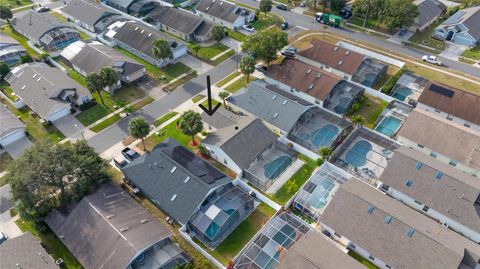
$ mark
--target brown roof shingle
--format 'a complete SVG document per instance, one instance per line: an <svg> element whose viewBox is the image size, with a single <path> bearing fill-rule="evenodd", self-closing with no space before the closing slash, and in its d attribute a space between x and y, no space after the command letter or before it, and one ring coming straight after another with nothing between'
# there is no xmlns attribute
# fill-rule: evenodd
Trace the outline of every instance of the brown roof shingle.
<svg viewBox="0 0 480 269"><path fill-rule="evenodd" d="M422 110L416 109L412 111L397 135L400 141L402 137L429 148L441 154L458 161L475 169L480 168L480 132L474 130L452 122L446 119L437 116Z"/></svg>
<svg viewBox="0 0 480 269"><path fill-rule="evenodd" d="M317 40L312 40L310 48L300 51L298 55L308 58L314 61L325 65L351 75L355 74L365 57L364 55L345 49L323 41Z"/></svg>
<svg viewBox="0 0 480 269"><path fill-rule="evenodd" d="M418 102L429 106L478 125L480 125L480 96L457 89L452 88L436 82L430 82L419 97Z"/></svg>
<svg viewBox="0 0 480 269"><path fill-rule="evenodd" d="M316 98L324 101L333 88L342 78L326 72L307 64L301 62L297 60L286 59L280 64L275 64L270 66L266 71L265 75L276 80Z"/></svg>

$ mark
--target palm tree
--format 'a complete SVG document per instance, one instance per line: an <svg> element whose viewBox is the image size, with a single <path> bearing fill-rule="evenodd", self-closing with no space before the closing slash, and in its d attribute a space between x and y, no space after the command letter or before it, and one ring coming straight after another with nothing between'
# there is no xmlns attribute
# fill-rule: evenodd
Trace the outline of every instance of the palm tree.
<svg viewBox="0 0 480 269"><path fill-rule="evenodd" d="M102 77L98 74L96 73L92 73L88 75L87 75L85 79L86 85L90 92L94 93L98 93L98 95L100 99L102 104L106 107L105 103L104 102L102 92L104 88L104 85Z"/></svg>
<svg viewBox="0 0 480 269"><path fill-rule="evenodd" d="M156 39L153 44L153 55L158 59L162 59L169 58L172 56L172 52L170 48L170 43L169 45L168 41L161 39Z"/></svg>
<svg viewBox="0 0 480 269"><path fill-rule="evenodd" d="M245 75L247 79L247 83L249 83L249 77L255 70L255 65L256 61L255 60L252 56L248 55L244 55L241 60L240 64L240 68L241 72Z"/></svg>
<svg viewBox="0 0 480 269"><path fill-rule="evenodd" d="M226 98L228 98L230 94L230 93L226 91L221 91L223 92L220 92L218 96L223 100L224 107L227 108L226 102Z"/></svg>
<svg viewBox="0 0 480 269"><path fill-rule="evenodd" d="M193 146L197 145L195 141L195 135L203 130L203 122L202 122L200 114L191 110L187 110L189 111L184 112L180 119L180 121L179 126L182 131L184 134L192 137L192 144Z"/></svg>
<svg viewBox="0 0 480 269"><path fill-rule="evenodd" d="M363 125L365 121L365 119L363 117L358 115L355 115L351 117L351 120L354 125L355 126L361 128Z"/></svg>
<svg viewBox="0 0 480 269"><path fill-rule="evenodd" d="M149 134L150 130L150 126L149 123L144 119L146 118L141 117L137 116L139 117L136 117L131 120L130 121L128 126L129 134L135 138L140 139L141 139L144 151L145 150L147 150L145 146L145 141L144 143L145 137Z"/></svg>
<svg viewBox="0 0 480 269"><path fill-rule="evenodd" d="M198 57L198 52L201 48L201 46L195 43L196 44L192 44L191 46L191 50L194 51L196 57L197 55Z"/></svg>

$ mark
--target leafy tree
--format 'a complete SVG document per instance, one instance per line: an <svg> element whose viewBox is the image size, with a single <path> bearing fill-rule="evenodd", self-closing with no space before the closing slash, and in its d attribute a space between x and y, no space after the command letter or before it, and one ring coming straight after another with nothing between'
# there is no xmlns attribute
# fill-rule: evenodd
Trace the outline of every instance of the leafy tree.
<svg viewBox="0 0 480 269"><path fill-rule="evenodd" d="M0 5L0 19L8 20L12 18L13 17L13 13L10 8L4 5Z"/></svg>
<svg viewBox="0 0 480 269"><path fill-rule="evenodd" d="M219 97L223 100L223 103L225 108L227 107L226 102L226 98L228 98L230 94L230 93L226 91L223 91L219 93Z"/></svg>
<svg viewBox="0 0 480 269"><path fill-rule="evenodd" d="M156 39L153 44L153 53L155 58L162 59L169 58L172 56L172 52L169 45L168 41L161 39Z"/></svg>
<svg viewBox="0 0 480 269"><path fill-rule="evenodd" d="M198 56L198 52L201 48L201 47L200 45L195 43L196 44L192 44L191 46L191 50L195 53L195 56Z"/></svg>
<svg viewBox="0 0 480 269"><path fill-rule="evenodd" d="M355 115L351 117L351 120L354 126L361 127L362 127L365 121L365 119L363 117L358 115Z"/></svg>
<svg viewBox="0 0 480 269"><path fill-rule="evenodd" d="M410 1L400 0L384 0L384 9L382 15L379 19L391 30L395 28L405 26L409 26L413 24L415 19L418 14L417 7L414 3Z"/></svg>
<svg viewBox="0 0 480 269"><path fill-rule="evenodd" d="M189 111L184 112L181 117L180 119L179 126L182 131L184 134L192 137L192 145L196 145L195 139L195 135L200 132L202 131L203 127L203 122L202 122L200 114L191 110L187 110Z"/></svg>
<svg viewBox="0 0 480 269"><path fill-rule="evenodd" d="M272 0L260 0L259 6L259 10L265 14L265 18L267 18L267 13L271 11L272 10L273 2Z"/></svg>
<svg viewBox="0 0 480 269"><path fill-rule="evenodd" d="M249 77L255 70L255 59L251 56L247 54L245 54L242 58L240 64L240 69L243 74L246 75L247 81L248 84L249 82Z"/></svg>
<svg viewBox="0 0 480 269"><path fill-rule="evenodd" d="M145 120L145 118L137 116L131 120L130 121L128 126L129 132L129 134L135 138L140 139L141 139L144 150L146 150L145 143L144 141L150 131L150 127L149 123Z"/></svg>
<svg viewBox="0 0 480 269"><path fill-rule="evenodd" d="M117 72L112 68L110 67L104 67L100 69L99 74L101 77L104 88L107 87L113 87L118 81L119 80Z"/></svg>
<svg viewBox="0 0 480 269"><path fill-rule="evenodd" d="M270 28L257 32L256 34L248 36L244 43L242 45L242 50L248 52L254 53L257 57L266 61L268 66L271 61L275 60L277 56L277 52L282 48L288 44L288 38L287 33L277 28Z"/></svg>
<svg viewBox="0 0 480 269"><path fill-rule="evenodd" d="M71 144L54 144L47 140L41 141L25 151L23 155L18 159L12 162L8 169L7 180L11 185L13 198L22 214L22 216L26 216L38 223L54 208L64 206L74 200L77 201L87 194L98 185L105 181L110 179L110 175L108 171L108 165L85 141L81 141Z"/></svg>
<svg viewBox="0 0 480 269"><path fill-rule="evenodd" d="M328 159L328 157L332 154L332 150L330 148L326 147L323 147L318 150L318 151L322 158L324 160Z"/></svg>
<svg viewBox="0 0 480 269"><path fill-rule="evenodd" d="M298 186L294 180L291 180L287 182L287 191L292 194L296 192L298 188Z"/></svg>
<svg viewBox="0 0 480 269"><path fill-rule="evenodd" d="M218 42L222 40L225 36L225 31L223 27L218 25L214 25L216 26L213 26L210 34L212 39Z"/></svg>
<svg viewBox="0 0 480 269"><path fill-rule="evenodd" d="M42 53L40 57L43 61L49 60L48 59L50 56L50 54L45 52L46 53Z"/></svg>
<svg viewBox="0 0 480 269"><path fill-rule="evenodd" d="M1 61L0 62L0 78L2 79L10 72L10 68L5 62Z"/></svg>
<svg viewBox="0 0 480 269"><path fill-rule="evenodd" d="M32 57L28 54L27 54L20 56L20 62L21 64L33 62L33 61Z"/></svg>
<svg viewBox="0 0 480 269"><path fill-rule="evenodd" d="M96 73L92 73L88 75L87 75L85 79L86 85L90 92L94 93L98 93L98 95L100 99L103 106L106 106L103 98L103 91L105 86L101 75Z"/></svg>

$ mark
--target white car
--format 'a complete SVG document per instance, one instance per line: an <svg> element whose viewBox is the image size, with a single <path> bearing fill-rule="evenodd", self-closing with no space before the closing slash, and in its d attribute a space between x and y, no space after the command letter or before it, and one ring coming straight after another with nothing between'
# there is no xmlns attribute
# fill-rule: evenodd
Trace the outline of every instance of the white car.
<svg viewBox="0 0 480 269"><path fill-rule="evenodd" d="M254 33L255 31L255 30L252 26L247 24L248 25L244 25L243 28L245 30L249 32Z"/></svg>
<svg viewBox="0 0 480 269"><path fill-rule="evenodd" d="M442 61L435 56L431 55L424 55L422 58L423 61L426 62L440 66L443 64Z"/></svg>

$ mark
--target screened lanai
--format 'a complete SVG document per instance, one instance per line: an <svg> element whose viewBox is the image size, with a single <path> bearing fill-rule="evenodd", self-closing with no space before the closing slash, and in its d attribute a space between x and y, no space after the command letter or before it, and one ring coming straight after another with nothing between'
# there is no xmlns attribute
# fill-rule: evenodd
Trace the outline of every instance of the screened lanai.
<svg viewBox="0 0 480 269"><path fill-rule="evenodd" d="M325 162L309 179L298 192L294 201L293 207L305 216L317 221L320 215L321 215L335 193L339 186L354 176L330 163Z"/></svg>
<svg viewBox="0 0 480 269"><path fill-rule="evenodd" d="M307 233L310 229L308 225L301 221L294 215L288 212L284 212L274 218L262 228L262 229L237 257L234 262L234 268L241 269L274 269L285 255L290 247Z"/></svg>
<svg viewBox="0 0 480 269"><path fill-rule="evenodd" d="M49 51L54 51L65 47L76 41L80 40L80 35L77 31L70 27L58 27L51 30L45 34L39 39L45 49Z"/></svg>
<svg viewBox="0 0 480 269"><path fill-rule="evenodd" d="M209 248L215 248L246 218L255 210L255 199L239 187L229 183L208 196L202 204L200 209L196 212L188 222L188 226L193 234L192 235L198 239Z"/></svg>

